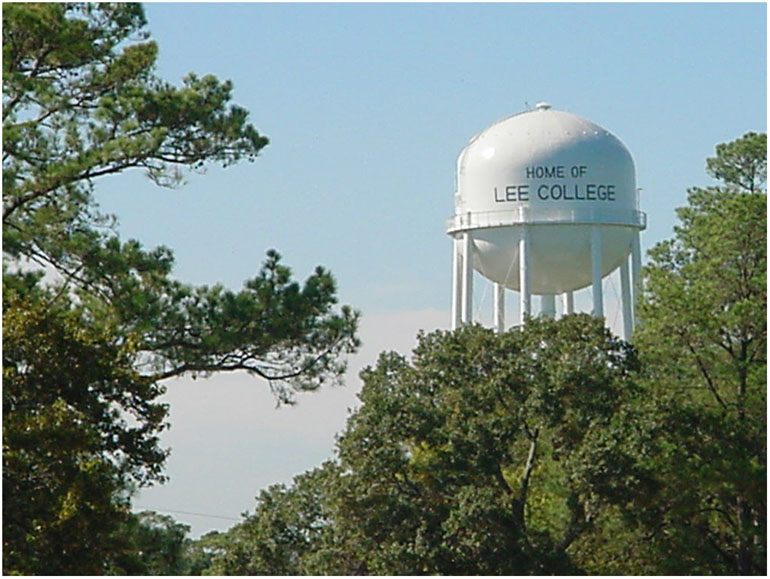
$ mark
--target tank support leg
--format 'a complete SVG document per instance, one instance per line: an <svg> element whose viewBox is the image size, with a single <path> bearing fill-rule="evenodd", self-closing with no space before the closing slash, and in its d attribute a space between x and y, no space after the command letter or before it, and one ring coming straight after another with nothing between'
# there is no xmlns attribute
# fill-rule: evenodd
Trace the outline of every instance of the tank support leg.
<svg viewBox="0 0 770 579"><path fill-rule="evenodd" d="M638 327L640 320L636 312L636 306L640 301L640 297L642 290L641 263L641 256L640 233L641 232L637 231L632 237L632 249L631 253L632 265L632 288L633 296L632 307L634 323L634 327Z"/></svg>
<svg viewBox="0 0 770 579"><path fill-rule="evenodd" d="M463 247L462 282L463 291L461 317L461 323L468 324L473 322L473 314L472 310L473 298L473 283L472 252L473 246L472 239L472 235L470 231L466 231L463 235L462 243Z"/></svg>
<svg viewBox="0 0 770 579"><path fill-rule="evenodd" d="M462 265L461 242L459 238L452 238L452 294L451 327L453 331L459 327L461 318L462 282Z"/></svg>
<svg viewBox="0 0 770 579"><path fill-rule="evenodd" d="M494 282L494 312L495 328L498 334L504 332L505 328L505 287L501 284Z"/></svg>
<svg viewBox="0 0 770 579"><path fill-rule="evenodd" d="M631 294L628 256L621 261L620 270L621 292L622 311L623 319L624 339L630 342L633 331L633 306Z"/></svg>
<svg viewBox="0 0 770 579"><path fill-rule="evenodd" d="M598 226L595 225L591 227L591 256L592 278L593 308L593 314L598 317L604 317L603 306L602 275L602 268L601 257L602 253L601 242L601 232Z"/></svg>
<svg viewBox="0 0 770 579"><path fill-rule="evenodd" d="M524 325L527 319L531 314L531 282L530 259L530 239L528 226L522 226L521 237L519 243L519 278L520 300L520 324Z"/></svg>
<svg viewBox="0 0 770 579"><path fill-rule="evenodd" d="M574 295L572 291L562 293L563 305L563 315L569 315L574 313Z"/></svg>
<svg viewBox="0 0 770 579"><path fill-rule="evenodd" d="M556 311L555 294L542 294L541 297L541 314L546 317L553 319L556 315Z"/></svg>

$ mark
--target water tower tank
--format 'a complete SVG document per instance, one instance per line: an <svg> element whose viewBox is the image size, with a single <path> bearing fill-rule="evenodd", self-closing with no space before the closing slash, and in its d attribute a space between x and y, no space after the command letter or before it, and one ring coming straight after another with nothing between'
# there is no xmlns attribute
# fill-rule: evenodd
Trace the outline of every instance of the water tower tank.
<svg viewBox="0 0 770 579"><path fill-rule="evenodd" d="M455 214L448 224L447 232L458 240L467 234L471 266L485 277L508 289L543 295L563 294L591 285L597 275L605 277L627 260L639 231L645 227L645 216L639 209L634 163L628 150L619 139L597 124L569 113L552 109L547 103L540 103L536 109L514 115L494 124L472 139L459 156L457 163L457 190L455 196ZM522 241L526 241L528 255L522 256ZM520 287L525 279L529 288Z"/></svg>

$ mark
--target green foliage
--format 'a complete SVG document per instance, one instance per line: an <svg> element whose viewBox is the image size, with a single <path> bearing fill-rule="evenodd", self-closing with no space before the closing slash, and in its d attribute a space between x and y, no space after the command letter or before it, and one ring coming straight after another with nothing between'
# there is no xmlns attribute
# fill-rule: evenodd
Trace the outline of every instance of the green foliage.
<svg viewBox="0 0 770 579"><path fill-rule="evenodd" d="M412 359L388 352L362 374L361 404L339 439L337 460L260 493L255 512L226 533L213 533L191 543L185 526L157 514L130 515L129 496L134 487L161 480L165 452L157 446L167 409L156 401L166 377L241 370L267 379L281 402L342 376L341 355L356 350L357 314L345 306L337 312L333 277L321 267L299 285L274 251L240 291L186 285L170 277L174 259L167 248L145 250L138 241L118 239L112 217L100 214L91 196L96 178L139 167L161 186L182 183L182 170L254 159L267 142L247 120L247 111L231 103L232 83L190 74L178 89L153 76L157 47L144 32L144 13L138 4L9 4L3 6L3 442L4 572L28 574L576 574L766 574L766 135L753 133L718 147L706 170L721 185L691 190L674 237L651 250L634 349L587 316L568 316L558 321L534 319L524 328L500 334L475 326L421 336Z"/></svg>
<svg viewBox="0 0 770 579"><path fill-rule="evenodd" d="M131 4L14 4L4 9L4 92L3 231L4 251L13 263L35 262L59 273L60 294L73 293L90 309L94 322L135 341L137 356L156 380L186 373L206 373L223 370L245 370L270 380L284 402L292 397L286 384L298 389L313 389L325 381L338 379L343 368L338 355L355 350L357 315L347 307L334 314L336 288L331 274L319 267L301 288L273 250L269 253L263 269L236 294L219 286L194 288L169 278L174 259L166 247L147 251L136 241L121 242L110 228L111 218L99 214L90 195L96 177L142 167L160 184L174 183L180 167L198 168L213 160L228 165L243 158L254 159L267 140L246 122L247 112L230 103L232 85L214 78L189 76L178 90L152 75L157 48L142 29L144 18L141 7Z"/></svg>
<svg viewBox="0 0 770 579"><path fill-rule="evenodd" d="M393 353L382 354L376 366L363 371L362 407L351 417L338 445L338 461L296 478L293 488L275 487L261 494L255 514L223 536L211 572L233 574L488 574L573 573L577 571L568 551L573 542L590 529L594 516L625 497L604 479L612 477L600 465L612 462L613 448L605 448L606 438L619 435L612 423L626 393L632 392L636 364L634 352L589 316L571 316L558 321L534 320L524 329L500 335L477 326L421 336L412 361ZM643 483L644 473L628 472L617 487Z"/></svg>
<svg viewBox="0 0 770 579"><path fill-rule="evenodd" d="M328 532L326 514L327 505L326 490L330 481L334 481L337 474L334 464L328 463L321 467L296 477L291 488L281 484L272 486L260 492L255 512L226 533L205 537L200 541L211 554L211 563L204 573L210 575L302 575L317 574L318 566L315 561L320 545L326 544L325 538Z"/></svg>
<svg viewBox="0 0 770 579"><path fill-rule="evenodd" d="M149 511L144 511L138 514L130 514L117 532L115 538L119 546L110 556L105 575L186 575L193 572L192 542L187 536L190 530L189 526L174 521L172 517Z"/></svg>
<svg viewBox="0 0 770 579"><path fill-rule="evenodd" d="M382 355L376 368L363 372L362 408L351 418L338 446L347 491L338 495L339 525L366 546L363 564L368 572L379 574L499 574L566 573L575 571L567 550L606 505L617 499L610 488L603 488L596 466L611 453L600 446L602 433L613 433L612 422L626 393L632 390L636 366L634 352L588 316L570 316L559 321L533 320L527 327L500 335L476 326L422 336L411 363L396 355ZM551 472L562 484L550 485L542 476Z"/></svg>
<svg viewBox="0 0 770 579"><path fill-rule="evenodd" d="M148 250L135 240L122 241L115 231L115 217L100 214L92 194L99 177L141 168L159 185L174 186L183 182L183 169L200 170L212 162L227 166L242 160L254 160L268 141L249 123L247 111L231 103L232 83L209 76L187 75L179 89L154 76L157 45L148 38L142 6L122 3L16 3L3 6L3 32L4 470L4 571L20 573L98 573L104 571L116 529L127 517L128 495L134 487L160 481L165 453L157 445L166 410L154 401L163 391L160 381L175 376L240 370L268 380L279 401L290 403L296 390L314 390L324 383L338 381L346 366L340 356L355 351L358 314L345 306L336 311L336 286L331 273L320 267L302 284L296 282L276 251L270 251L263 266L238 292L215 286L193 287L172 278L173 255L164 247Z"/></svg>
<svg viewBox="0 0 770 579"><path fill-rule="evenodd" d="M525 327L499 335L475 325L421 336L412 360L395 353L382 353L376 366L363 371L362 407L351 416L338 444L338 460L296 478L293 487L276 486L261 493L255 513L227 533L217 536L216 553L207 571L216 574L336 574L340 575L507 574L711 575L766 574L766 137L752 133L719 147L707 170L724 185L690 191L688 206L679 210L675 239L657 244L650 253L635 349L616 338L589 316L568 316L558 321L534 319Z"/></svg>
<svg viewBox="0 0 770 579"><path fill-rule="evenodd" d="M219 82L214 76L188 76L180 90L154 77L151 72L157 53L157 45L141 30L145 23L142 7L135 4L70 4L9 4L3 11L3 151L4 225L11 214L18 214L12 223L22 226L41 209L54 205L76 210L89 196L93 178L135 167L145 168L153 179L164 184L179 182L178 164L196 168L211 160L227 165L244 158L253 159L268 141L246 122L247 111L229 104L233 84Z"/></svg>
<svg viewBox="0 0 770 579"><path fill-rule="evenodd" d="M707 160L707 173L722 182L728 187L735 188L744 192L753 193L763 192L766 186L767 170L767 141L766 134L759 134L750 131L742 137L730 143L724 143L716 145L716 156Z"/></svg>
<svg viewBox="0 0 770 579"><path fill-rule="evenodd" d="M766 276L766 136L750 133L734 142L717 146L717 157L708 160L709 173L723 181L723 186L690 190L688 206L677 211L682 224L675 229L675 239L657 244L651 251L641 315L644 322L636 337L648 374L649 389L656 402L650 429L656 432L654 465L662 484L653 506L640 510L660 562L659 572L707 574L764 574L766 570Z"/></svg>
<svg viewBox="0 0 770 579"><path fill-rule="evenodd" d="M144 483L158 478L166 453L157 447L157 434L164 426L165 406L152 402L161 388L132 370L130 346L118 344L110 336L82 322L82 310L51 303L43 292L24 294L6 285L3 299L3 511L4 571L45 575L54 571L63 574L99 573L104 558L113 546L107 538L128 512L126 491L130 482Z"/></svg>

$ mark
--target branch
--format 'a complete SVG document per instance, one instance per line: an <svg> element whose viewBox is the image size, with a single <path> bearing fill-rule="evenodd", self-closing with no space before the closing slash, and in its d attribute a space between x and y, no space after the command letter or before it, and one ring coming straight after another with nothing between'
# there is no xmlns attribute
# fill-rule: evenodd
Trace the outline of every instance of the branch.
<svg viewBox="0 0 770 579"><path fill-rule="evenodd" d="M561 541L556 546L554 550L557 553L566 551L572 543L576 539L583 533L592 520L590 515L586 516L584 505L580 502L574 494L569 497L569 501L575 508L571 509L571 518L567 529Z"/></svg>
<svg viewBox="0 0 770 579"><path fill-rule="evenodd" d="M57 302L67 291L69 289L70 285L73 280L77 281L77 277L84 267L84 265L80 265L75 271L71 273L64 271L65 280L58 292L49 300L47 302L46 311L48 311L53 304Z"/></svg>
<svg viewBox="0 0 770 579"><path fill-rule="evenodd" d="M246 361L253 356L247 356L236 362L228 363L224 362L230 354L225 354L223 360L218 363L200 364L192 364L186 363L166 371L149 376L152 381L159 381L193 372L209 372L245 370L254 373L270 382L290 380L298 377L307 372L323 358L331 354L343 338L338 338L329 347L299 368L279 375L271 375L257 365L252 365ZM259 362L255 359L255 364Z"/></svg>
<svg viewBox="0 0 770 579"><path fill-rule="evenodd" d="M709 542L714 549L722 558L728 567L729 568L733 568L736 564L736 559L728 553L723 550L711 532L706 528L706 537Z"/></svg>
<svg viewBox="0 0 770 579"><path fill-rule="evenodd" d="M535 462L539 429L536 429L532 434L525 424L526 432L531 441L527 459L519 488L519 496L514 499L514 516L521 528L523 532L526 527L525 518L525 509L527 498L528 489L532 472L534 468Z"/></svg>
<svg viewBox="0 0 770 579"><path fill-rule="evenodd" d="M37 58L34 65L26 76L24 80L35 78L40 70L43 60L54 50L54 46L50 46L42 52ZM7 103L3 108L3 119L4 121L22 99L22 98L29 93L22 91Z"/></svg>
<svg viewBox="0 0 770 579"><path fill-rule="evenodd" d="M728 512L723 509L715 507L711 507L698 510L696 514L702 514L710 512L714 512L718 513L724 517L727 522L733 529L736 533L739 532L738 526L732 518Z"/></svg>
<svg viewBox="0 0 770 579"><path fill-rule="evenodd" d="M723 327L719 331L723 339L721 340L715 340L715 343L723 349L729 354L732 359L735 355L732 347L731 338L727 331Z"/></svg>
<svg viewBox="0 0 770 579"><path fill-rule="evenodd" d="M86 288L88 288L107 301L111 301L111 296L95 284L80 276L80 273L84 268L83 264L74 270L69 269L60 262L46 254L42 249L30 247L22 254L45 269L46 263L54 268L60 275L65 278L65 285L69 285L70 282L74 280ZM13 223L6 226L11 227L19 231L24 231ZM57 300L62 295L61 292L56 297Z"/></svg>
<svg viewBox="0 0 770 579"><path fill-rule="evenodd" d="M507 494L512 495L513 491L510 487L505 478L502 472L502 468L499 464L498 467L494 472L495 479L506 493Z"/></svg>
<svg viewBox="0 0 770 579"><path fill-rule="evenodd" d="M707 369L689 341L685 340L688 349L694 357L695 361L709 388L717 401L724 410L727 410L727 405L720 396L709 374Z"/></svg>
<svg viewBox="0 0 770 579"><path fill-rule="evenodd" d="M531 441L530 447L525 467L520 486L520 495L522 502L526 502L526 497L532 472L534 468L537 446L537 440L540 429L536 429L532 435L528 435Z"/></svg>
<svg viewBox="0 0 770 579"><path fill-rule="evenodd" d="M44 186L17 197L3 209L3 223L20 207L30 202L45 196L53 192L57 189L63 186L89 180L93 178L121 172L127 169L143 166L142 164L153 157L149 156L145 158L139 158L131 160L126 159L119 163L99 169L87 169L71 176L61 176L53 181L50 185Z"/></svg>

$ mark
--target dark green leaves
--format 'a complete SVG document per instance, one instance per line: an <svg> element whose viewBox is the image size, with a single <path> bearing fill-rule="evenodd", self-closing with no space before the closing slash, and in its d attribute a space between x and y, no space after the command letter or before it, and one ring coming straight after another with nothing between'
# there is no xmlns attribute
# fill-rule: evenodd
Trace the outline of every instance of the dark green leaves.
<svg viewBox="0 0 770 579"><path fill-rule="evenodd" d="M501 334L476 326L422 335L411 359L389 351L362 373L361 407L351 416L338 442L337 462L297 478L293 487L277 487L261 495L255 514L219 539L215 571L228 573L417 575L632 574L766 575L766 221L764 135L751 135L717 148L717 157L708 163L713 175L725 181L722 187L691 190L674 237L651 250L635 348L617 338L590 316L567 316L557 321L532 318L525 327Z"/></svg>
<svg viewBox="0 0 770 579"><path fill-rule="evenodd" d="M232 103L233 83L211 76L188 75L177 88L153 73L158 47L148 37L141 5L121 3L15 3L3 7L4 470L4 570L9 573L100 574L117 550L114 531L126 517L128 495L135 486L160 480L166 452L159 448L158 433L164 427L165 406L156 403L163 378L241 370L266 379L280 401L291 402L293 393L339 380L346 366L341 356L357 349L357 313L345 306L336 311L336 285L330 273L321 268L300 285L275 252L239 292L218 285L194 287L172 278L173 255L164 247L148 250L135 240L122 241L115 231L115 218L101 214L91 195L100 177L139 167L160 185L173 186L183 182L183 169L200 170L211 162L227 166L242 160L254 160L268 141L248 121L248 111Z"/></svg>
<svg viewBox="0 0 770 579"><path fill-rule="evenodd" d="M157 447L157 435L165 427L166 406L153 402L163 389L131 369L132 351L129 345L114 345L109 337L84 323L80 311L53 304L38 292L23 296L6 284L3 327L3 444L4 570L41 575L55 571L63 574L99 573L110 544L102 539L120 523L125 511L125 490L132 480L140 485L159 479L166 453Z"/></svg>
<svg viewBox="0 0 770 579"><path fill-rule="evenodd" d="M649 390L659 403L651 410L649 428L658 436L652 448L662 449L657 462L649 452L647 462L659 470L660 490L653 506L640 509L660 555L662 569L669 573L736 574L765 573L766 543L766 309L766 136L750 133L735 142L717 145L717 156L707 161L710 174L723 181L723 186L689 191L688 205L678 211L680 222L674 239L657 245L650 253L645 294L640 313L644 322L636 336L649 377Z"/></svg>
<svg viewBox="0 0 770 579"><path fill-rule="evenodd" d="M243 159L253 160L268 141L247 120L248 114L243 108L230 104L233 84L210 75L200 78L193 74L184 79L182 88L175 88L152 75L157 49L153 41L125 44L141 34L144 18L141 6L129 4L36 4L11 7L4 12L4 85L3 118L4 225L16 225L12 215L23 207L28 213L59 199L86 195L94 178L136 167L146 169L154 181L168 186L181 182L180 166L199 168L212 161L226 166Z"/></svg>
<svg viewBox="0 0 770 579"><path fill-rule="evenodd" d="M587 528L593 512L609 500L586 470L602 451L609 461L616 449L597 446L597 434L609 428L624 398L633 391L634 351L611 335L589 316L571 316L560 321L534 320L525 328L500 335L477 326L422 336L411 363L393 354L382 354L377 367L363 371L362 408L351 417L339 444L340 467L344 473L336 499L334 525L338 532L366 549L357 555L370 574L509 574L567 572L572 568L565 551ZM545 484L553 476L565 487Z"/></svg>
<svg viewBox="0 0 770 579"><path fill-rule="evenodd" d="M291 401L290 391L283 384L302 390L314 389L324 382L337 380L344 371L345 366L339 355L354 351L359 344L355 336L358 314L344 306L338 314L332 311L336 289L333 279L329 273L320 268L301 286L290 278L290 270L281 264L277 252L271 252L265 264L256 277L246 282L242 291L232 292L219 286L194 288L177 283L167 283L163 292L156 292L154 302L148 305L152 311L152 333L142 344L142 349L157 362L158 376L164 378L189 372L206 374L217 371L244 370L270 380L276 394L285 402ZM140 311L125 310L124 315L148 317Z"/></svg>
<svg viewBox="0 0 770 579"><path fill-rule="evenodd" d="M338 444L338 460L295 478L293 486L278 485L260 493L254 514L225 534L204 541L215 550L209 573L223 574L368 574L372 575L573 574L579 571L568 551L576 541L588 535L596 515L628 500L606 481L618 472L630 477L621 446L623 424L616 424L625 400L633 397L636 362L633 350L588 316L571 316L559 321L534 320L525 328L500 335L477 326L421 335L411 361L395 353L382 353L376 365L363 371L362 407L351 416Z"/></svg>
<svg viewBox="0 0 770 579"><path fill-rule="evenodd" d="M742 137L730 143L723 143L716 146L716 157L707 159L707 171L709 175L721 181L726 185L749 193L762 192L766 185L767 171L767 142L766 135L749 132Z"/></svg>

